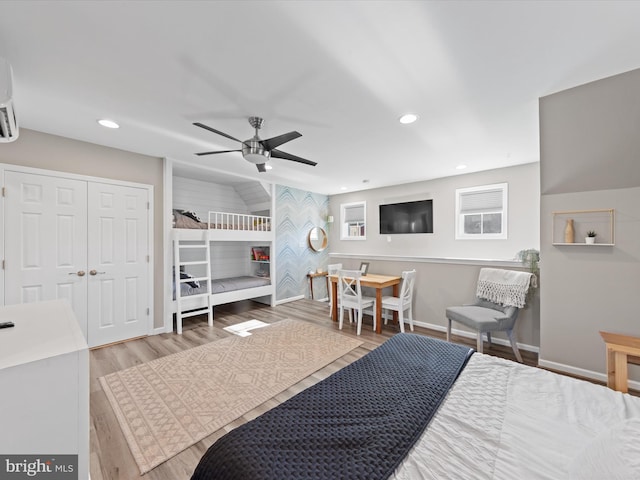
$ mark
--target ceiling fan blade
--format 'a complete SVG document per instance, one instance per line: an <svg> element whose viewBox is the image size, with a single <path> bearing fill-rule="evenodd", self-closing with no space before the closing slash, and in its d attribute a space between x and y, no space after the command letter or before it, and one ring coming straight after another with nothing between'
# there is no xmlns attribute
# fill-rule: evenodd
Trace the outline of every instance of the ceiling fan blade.
<svg viewBox="0 0 640 480"><path fill-rule="evenodd" d="M262 164L256 164L256 166L259 172L266 172L266 167L264 163L260 163Z"/></svg>
<svg viewBox="0 0 640 480"><path fill-rule="evenodd" d="M285 143L295 139L303 135L296 131L293 131L288 133L274 137L265 140L261 140L261 144L268 150L272 150L277 147Z"/></svg>
<svg viewBox="0 0 640 480"><path fill-rule="evenodd" d="M217 130L213 128L198 122L196 122L192 124L212 132L230 139L238 142L243 143L242 141L235 138L223 132Z"/></svg>
<svg viewBox="0 0 640 480"><path fill-rule="evenodd" d="M197 156L201 156L208 155L225 153L236 152L240 152L243 150L227 150L225 151L218 151L204 152L196 153Z"/></svg>
<svg viewBox="0 0 640 480"><path fill-rule="evenodd" d="M271 158L277 158L294 161L316 167L317 163L297 156L290 154L274 149L271 152Z"/></svg>

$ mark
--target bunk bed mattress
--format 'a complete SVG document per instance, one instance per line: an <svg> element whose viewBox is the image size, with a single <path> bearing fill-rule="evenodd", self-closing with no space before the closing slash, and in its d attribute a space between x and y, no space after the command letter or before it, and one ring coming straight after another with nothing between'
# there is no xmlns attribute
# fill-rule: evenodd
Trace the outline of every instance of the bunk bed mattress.
<svg viewBox="0 0 640 480"><path fill-rule="evenodd" d="M266 277L250 276L237 276L239 277L234 277L218 279L212 279L211 282L212 294L216 294L259 287L266 286L271 284L270 278ZM206 285L202 284L198 287L191 286L186 283L181 283L181 296L186 297L198 294L206 293Z"/></svg>
<svg viewBox="0 0 640 480"><path fill-rule="evenodd" d="M456 479L461 478L486 479L506 479L520 478L535 479L640 478L640 399L605 387L487 355L474 353L460 374L426 429L389 478L396 480ZM192 479L203 480L219 478L209 470L197 469ZM328 479L321 470L310 470L299 478ZM386 378L375 375L370 378L382 389ZM395 410L401 404L390 402L386 408ZM255 450L244 451L247 458L254 456ZM345 473L344 478L368 478ZM207 461L206 454L201 463Z"/></svg>
<svg viewBox="0 0 640 480"><path fill-rule="evenodd" d="M235 277L219 279L212 279L212 294L234 291L270 285L270 278L266 277L250 276L238 276L240 277Z"/></svg>

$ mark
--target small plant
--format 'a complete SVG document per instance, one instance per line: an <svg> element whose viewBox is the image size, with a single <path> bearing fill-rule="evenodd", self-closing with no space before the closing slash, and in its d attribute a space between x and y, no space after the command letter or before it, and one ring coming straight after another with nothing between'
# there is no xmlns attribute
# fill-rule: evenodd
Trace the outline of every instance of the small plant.
<svg viewBox="0 0 640 480"><path fill-rule="evenodd" d="M597 233L595 231L591 230L587 232L587 237L595 238L597 235Z"/></svg>
<svg viewBox="0 0 640 480"><path fill-rule="evenodd" d="M538 249L527 249L519 251L516 255L516 259L522 263L531 273L538 274L539 270L538 264L540 260L540 255Z"/></svg>

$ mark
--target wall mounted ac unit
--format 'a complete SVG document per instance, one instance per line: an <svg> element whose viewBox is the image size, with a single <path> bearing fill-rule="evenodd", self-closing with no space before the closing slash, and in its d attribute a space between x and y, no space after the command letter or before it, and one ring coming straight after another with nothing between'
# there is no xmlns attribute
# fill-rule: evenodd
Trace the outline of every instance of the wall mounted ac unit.
<svg viewBox="0 0 640 480"><path fill-rule="evenodd" d="M17 122L13 105L12 76L12 70L10 64L4 59L0 57L0 143L4 143L11 142L17 139L19 134Z"/></svg>

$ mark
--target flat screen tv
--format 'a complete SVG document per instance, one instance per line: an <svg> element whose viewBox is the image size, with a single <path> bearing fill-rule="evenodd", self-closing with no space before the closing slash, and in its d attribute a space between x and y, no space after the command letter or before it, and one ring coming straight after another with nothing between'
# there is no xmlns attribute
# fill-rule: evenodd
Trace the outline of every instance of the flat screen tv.
<svg viewBox="0 0 640 480"><path fill-rule="evenodd" d="M380 234L403 234L426 233L433 233L433 208L432 199L390 204L382 204L379 206L380 228Z"/></svg>

